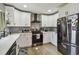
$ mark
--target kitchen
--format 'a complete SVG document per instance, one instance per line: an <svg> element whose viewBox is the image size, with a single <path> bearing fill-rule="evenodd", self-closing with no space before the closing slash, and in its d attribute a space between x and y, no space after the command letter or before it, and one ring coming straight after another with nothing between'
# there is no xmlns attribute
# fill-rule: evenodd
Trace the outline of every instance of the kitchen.
<svg viewBox="0 0 79 59"><path fill-rule="evenodd" d="M77 5L79 5L79 4L75 3L77 4L65 3L0 3L0 55L62 55L66 52L62 53L60 49L58 52L58 47L60 48L58 44L58 40L59 38L57 37L58 33L57 30L58 32L57 21L58 19L64 17L74 14L78 13L79 11L78 11L79 9ZM75 52L71 53L74 54L74 53ZM63 25L62 27L64 28Z"/></svg>

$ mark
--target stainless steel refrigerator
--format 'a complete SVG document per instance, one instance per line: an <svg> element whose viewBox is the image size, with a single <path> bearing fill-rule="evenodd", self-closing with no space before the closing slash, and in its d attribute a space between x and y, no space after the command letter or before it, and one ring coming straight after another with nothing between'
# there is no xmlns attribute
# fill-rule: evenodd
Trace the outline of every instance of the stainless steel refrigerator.
<svg viewBox="0 0 79 59"><path fill-rule="evenodd" d="M58 51L65 55L79 55L79 14L73 14L75 15L66 16L68 17L63 17L57 20L57 31L58 35L56 36L58 36L58 40L57 45Z"/></svg>

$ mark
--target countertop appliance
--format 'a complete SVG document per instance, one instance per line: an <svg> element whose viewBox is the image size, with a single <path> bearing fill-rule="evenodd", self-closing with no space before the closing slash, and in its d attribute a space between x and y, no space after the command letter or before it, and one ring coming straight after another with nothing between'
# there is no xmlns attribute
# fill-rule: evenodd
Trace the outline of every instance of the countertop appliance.
<svg viewBox="0 0 79 59"><path fill-rule="evenodd" d="M59 50L62 54L69 55L79 55L79 14L75 14L73 15L69 15L71 16L61 18L57 20L57 30L58 36L57 34L58 38L58 45L57 43L58 47L58 52Z"/></svg>

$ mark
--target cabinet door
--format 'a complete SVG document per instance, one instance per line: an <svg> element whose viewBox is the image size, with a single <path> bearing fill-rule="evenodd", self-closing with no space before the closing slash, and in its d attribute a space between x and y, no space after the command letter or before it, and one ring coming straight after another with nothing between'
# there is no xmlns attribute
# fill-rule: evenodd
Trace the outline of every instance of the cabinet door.
<svg viewBox="0 0 79 59"><path fill-rule="evenodd" d="M5 6L5 20L9 22L10 23L6 25L13 25L14 23L14 8L13 7Z"/></svg>
<svg viewBox="0 0 79 59"><path fill-rule="evenodd" d="M28 39L26 35L27 34L21 34L21 35L17 42L20 47L26 47L27 45Z"/></svg>
<svg viewBox="0 0 79 59"><path fill-rule="evenodd" d="M53 27L52 23L53 25L53 21L51 20L53 20L51 16L43 15L42 16L42 27Z"/></svg>
<svg viewBox="0 0 79 59"><path fill-rule="evenodd" d="M21 34L21 35L17 41L17 44L21 47L28 47L32 45L32 36L31 38L32 34L30 33L23 33L25 34Z"/></svg>
<svg viewBox="0 0 79 59"><path fill-rule="evenodd" d="M32 34L31 33L27 33L27 47L32 46Z"/></svg>
<svg viewBox="0 0 79 59"><path fill-rule="evenodd" d="M45 26L49 27L53 27L54 25L53 19L54 21L52 14L51 16L47 16L47 25Z"/></svg>
<svg viewBox="0 0 79 59"><path fill-rule="evenodd" d="M21 18L20 25L24 26L28 26L26 27L30 26L31 16L31 14L29 13L21 12Z"/></svg>
<svg viewBox="0 0 79 59"><path fill-rule="evenodd" d="M42 16L42 27L47 27L47 16L43 15Z"/></svg>
<svg viewBox="0 0 79 59"><path fill-rule="evenodd" d="M57 24L58 14L56 14L48 16L48 21L49 19L48 23L49 27L57 27Z"/></svg>
<svg viewBox="0 0 79 59"><path fill-rule="evenodd" d="M20 11L19 11L15 9L14 14L14 25L19 26L20 25L21 15Z"/></svg>
<svg viewBox="0 0 79 59"><path fill-rule="evenodd" d="M26 21L25 26L28 26L28 28L31 24L31 13L26 13L26 18L25 19Z"/></svg>
<svg viewBox="0 0 79 59"><path fill-rule="evenodd" d="M42 27L57 27L57 24L58 14L54 14L56 15L42 15Z"/></svg>
<svg viewBox="0 0 79 59"><path fill-rule="evenodd" d="M44 32L43 35L43 43L49 43L50 41L50 36L48 32Z"/></svg>
<svg viewBox="0 0 79 59"><path fill-rule="evenodd" d="M53 32L52 39L51 38L51 43L55 45L56 47L57 45L57 33L55 32Z"/></svg>

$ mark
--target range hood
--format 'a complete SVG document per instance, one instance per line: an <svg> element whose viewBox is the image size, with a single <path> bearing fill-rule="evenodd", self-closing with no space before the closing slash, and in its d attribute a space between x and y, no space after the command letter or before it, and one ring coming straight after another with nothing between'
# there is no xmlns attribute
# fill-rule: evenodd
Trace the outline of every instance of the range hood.
<svg viewBox="0 0 79 59"><path fill-rule="evenodd" d="M37 21L37 14L34 14L34 21Z"/></svg>
<svg viewBox="0 0 79 59"><path fill-rule="evenodd" d="M34 21L31 22L34 23L39 23L41 22L37 20L37 16L39 15L35 14L34 15Z"/></svg>

